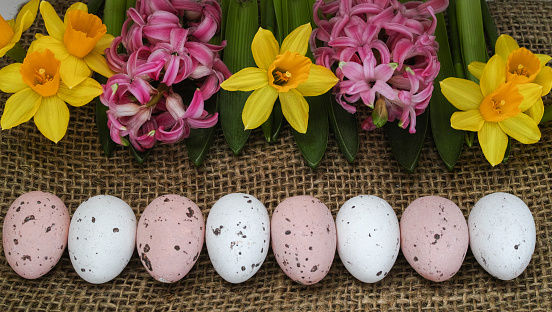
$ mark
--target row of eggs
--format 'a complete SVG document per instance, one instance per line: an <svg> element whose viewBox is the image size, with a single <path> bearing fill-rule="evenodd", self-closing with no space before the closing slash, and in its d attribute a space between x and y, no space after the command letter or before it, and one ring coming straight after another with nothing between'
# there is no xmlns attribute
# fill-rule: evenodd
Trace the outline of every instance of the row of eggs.
<svg viewBox="0 0 552 312"><path fill-rule="evenodd" d="M529 264L536 242L535 224L531 212L521 199L508 193L492 193L478 201L471 211L467 223L459 207L450 200L435 196L421 197L412 202L403 213L400 224L392 207L384 199L365 194L350 199L340 208L335 223L329 208L319 200L310 196L289 197L276 207L271 220L265 206L252 195L236 193L223 196L211 209L205 225L200 208L188 198L177 195L164 195L151 202L142 214L138 224L131 207L119 198L107 195L93 196L78 207L70 222L67 208L59 198L50 193L30 192L19 197L11 206L4 220L3 243L7 261L17 274L33 280L49 272L59 260L67 244L71 261L78 275L90 283L101 284L118 276L127 265L136 246L140 260L155 280L168 283L179 281L188 273L198 259L205 239L210 260L221 277L232 283L244 282L257 272L267 256L270 238L275 258L282 269L292 280L305 285L313 284L324 278L332 264L336 249L347 270L362 282L373 283L384 278L395 264L400 248L411 266L423 277L438 282L449 279L460 269L469 245L477 261L492 275L500 279L509 280L519 276Z"/></svg>

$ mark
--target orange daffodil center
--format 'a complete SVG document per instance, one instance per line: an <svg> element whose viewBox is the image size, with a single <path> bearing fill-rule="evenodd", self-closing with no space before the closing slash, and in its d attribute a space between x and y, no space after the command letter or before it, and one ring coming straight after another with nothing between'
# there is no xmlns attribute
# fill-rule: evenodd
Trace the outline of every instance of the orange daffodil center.
<svg viewBox="0 0 552 312"><path fill-rule="evenodd" d="M507 65L507 81L509 82L522 83L533 82L539 73L541 69L541 64L539 58L530 51L525 48L520 48L515 50L508 56Z"/></svg>
<svg viewBox="0 0 552 312"><path fill-rule="evenodd" d="M107 31L106 27L102 22L100 18L92 14L89 14L83 11L77 10L67 12L67 26L64 34L63 41L69 53L79 58L82 58L89 54L98 42Z"/></svg>
<svg viewBox="0 0 552 312"><path fill-rule="evenodd" d="M44 52L35 52L28 54L20 68L22 80L41 96L45 97L56 95L59 89L60 77L59 75L60 61L56 59L53 53L49 50L45 50Z"/></svg>
<svg viewBox="0 0 552 312"><path fill-rule="evenodd" d="M501 85L498 89L485 97L481 103L479 110L485 121L492 122L499 122L511 117L515 116L521 112L519 106L523 100L523 96L518 91L518 87L510 83L506 83Z"/></svg>
<svg viewBox="0 0 552 312"><path fill-rule="evenodd" d="M305 56L308 49L308 42L312 29L310 24L305 24L292 31L284 40L280 48L272 32L260 28L253 40L251 46L253 57L258 68L252 67L243 69L233 75L221 84L222 88L228 91L254 91L246 101L242 114L242 119L245 129L253 129L258 127L268 119L272 111L276 99L280 100L283 115L294 129L301 133L305 133L308 126L309 107L304 97L324 94L336 84L339 80L330 70L322 66L312 64L311 60Z"/></svg>
<svg viewBox="0 0 552 312"><path fill-rule="evenodd" d="M0 47L3 47L10 43L12 38L15 34L13 30L10 26L0 14Z"/></svg>
<svg viewBox="0 0 552 312"><path fill-rule="evenodd" d="M287 92L291 89L297 88L300 84L305 82L309 77L311 61L310 59L297 53L286 51L285 53L277 56L275 61L268 67L268 81L269 85L275 88L279 92Z"/></svg>

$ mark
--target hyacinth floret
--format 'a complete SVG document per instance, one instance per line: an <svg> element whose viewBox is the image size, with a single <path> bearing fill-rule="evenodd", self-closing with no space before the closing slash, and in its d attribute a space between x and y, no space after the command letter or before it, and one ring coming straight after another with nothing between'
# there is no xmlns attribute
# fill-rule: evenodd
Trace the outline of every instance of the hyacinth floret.
<svg viewBox="0 0 552 312"><path fill-rule="evenodd" d="M221 82L228 78L231 74L220 58L219 53L226 45L225 41L218 45L208 43L220 30L221 20L221 8L215 0L138 0L135 7L127 10L127 19L123 25L121 35L113 40L112 44L105 52L108 65L116 74L111 77L103 87L104 93L100 96L101 102L109 108L107 114L111 137L117 144L126 145L131 144L136 150L141 151L151 148L158 142L174 143L188 137L191 129L212 127L217 123L218 114L209 114L204 108L204 102L219 90ZM184 103L181 90L196 90L185 98L192 98L191 103Z"/></svg>
<svg viewBox="0 0 552 312"><path fill-rule="evenodd" d="M314 20L318 28L313 31L310 41L316 63L335 71L340 80L333 90L337 100L349 113L357 112L357 102L374 109L374 103L381 98L385 100L389 121L399 120L399 125L413 134L416 130L416 116L424 112L428 105L433 89L433 81L441 69L437 57L438 44L435 40L436 14L445 10L448 5L448 0L431 0L426 2L410 1L403 4L396 0L344 0L327 2L323 0L316 0L314 7ZM371 130L376 128L370 116L362 124L362 129Z"/></svg>

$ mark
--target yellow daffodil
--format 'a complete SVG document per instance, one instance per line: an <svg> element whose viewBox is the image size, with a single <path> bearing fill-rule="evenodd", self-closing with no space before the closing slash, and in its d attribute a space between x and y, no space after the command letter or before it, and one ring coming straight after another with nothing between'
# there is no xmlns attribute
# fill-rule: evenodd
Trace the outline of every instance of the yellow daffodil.
<svg viewBox="0 0 552 312"><path fill-rule="evenodd" d="M545 96L551 91L552 85L552 68L545 65L552 59L549 55L535 54L525 48L519 46L513 38L507 35L501 35L496 42L495 47L496 54L501 56L506 62L506 81L516 83L535 83L543 86L541 96ZM539 98L536 103L529 108L525 113L532 117L538 124L542 118L544 111L544 106L541 98ZM485 63L479 62L473 62L468 67L469 71L480 80Z"/></svg>
<svg viewBox="0 0 552 312"><path fill-rule="evenodd" d="M0 90L7 93L16 93L7 100L0 122L2 129L9 129L29 120L34 116L34 122L42 134L47 138L57 143L65 134L69 120L69 111L65 102L73 106L83 106L102 93L102 88L100 84L91 78L87 78L80 84L71 89L60 79L60 61L56 59L52 51L47 49L42 52L36 51L28 54L23 63L15 63L7 66L0 70Z"/></svg>
<svg viewBox="0 0 552 312"><path fill-rule="evenodd" d="M338 82L338 78L327 68L313 64L309 58L305 57L308 47L308 42L312 29L310 24L304 24L293 31L284 39L281 48L271 31L260 28L253 39L251 47L253 56L258 68L246 68L233 75L221 84L222 88L229 91L250 91L255 90L246 101L242 116L245 129L252 129L258 127L270 117L276 98L280 99L283 114L293 128L302 134L307 131L309 106L303 96L317 96L325 93Z"/></svg>
<svg viewBox="0 0 552 312"><path fill-rule="evenodd" d="M100 18L92 14L88 14L87 7L85 4L78 2L74 4L67 10L63 23L50 3L42 1L40 5L40 11L43 17L49 36L37 36L38 39L31 45L30 51L42 51L49 48L61 62L60 73L60 77L65 84L71 88L77 85L87 78L91 76L92 71L96 72L106 77L111 77L114 73L108 66L103 54L105 49L109 47L114 37L106 33L106 27L102 22Z"/></svg>
<svg viewBox="0 0 552 312"><path fill-rule="evenodd" d="M511 81L507 82L506 68L506 61L498 54L491 58L482 71L479 85L469 80L454 78L448 78L440 82L443 95L462 112L455 112L451 118L451 124L453 128L461 130L474 131L478 132L478 138L486 159L494 166L502 162L508 143L508 135L524 144L531 144L537 142L542 136L535 120L523 112L536 103L540 99L543 87L535 83L529 83L517 84Z"/></svg>
<svg viewBox="0 0 552 312"><path fill-rule="evenodd" d="M32 24L36 17L38 9L39 0L32 0L23 6L23 7L17 15L16 19L5 21L3 17L0 14L0 57L4 56L7 52L13 48L19 41L23 32L27 30Z"/></svg>

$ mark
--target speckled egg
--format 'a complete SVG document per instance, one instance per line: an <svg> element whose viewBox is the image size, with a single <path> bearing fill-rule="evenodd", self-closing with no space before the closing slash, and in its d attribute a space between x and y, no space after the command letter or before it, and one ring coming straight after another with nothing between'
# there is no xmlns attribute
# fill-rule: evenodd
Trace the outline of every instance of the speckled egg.
<svg viewBox="0 0 552 312"><path fill-rule="evenodd" d="M270 221L268 213L264 205L252 195L237 193L224 196L219 199L210 210L207 221L206 243L209 256L214 268L221 277L231 283L241 283L252 277L260 268L268 253L270 237Z"/></svg>
<svg viewBox="0 0 552 312"><path fill-rule="evenodd" d="M16 199L10 207L4 219L3 232L3 247L7 261L14 271L21 276L28 279L35 279L48 273L57 263L61 257L66 246L70 220L68 211L62 200L52 194L38 191L34 191L22 195Z"/></svg>
<svg viewBox="0 0 552 312"><path fill-rule="evenodd" d="M479 264L490 274L502 280L510 280L519 276L527 268L533 254L536 242L536 231L534 219L528 207L520 198L508 193L495 193L483 197L477 202L471 211L468 219L470 238L470 248Z"/></svg>
<svg viewBox="0 0 552 312"><path fill-rule="evenodd" d="M334 258L336 247L336 229L332 215L328 207L319 200L310 196L296 196L285 199L277 206L273 214L271 224L272 248L278 263L287 276L299 283L309 285L316 283L323 279L328 273Z"/></svg>
<svg viewBox="0 0 552 312"><path fill-rule="evenodd" d="M134 251L136 234L136 219L131 207L119 198L107 195L99 195L91 198L82 203L75 212L71 220L68 239L68 247L70 259L74 268L79 276L90 283L99 284L109 281L118 276L127 265Z"/></svg>
<svg viewBox="0 0 552 312"><path fill-rule="evenodd" d="M140 260L152 277L161 282L170 283L180 280L189 272L199 257L204 241L204 220L200 209L194 202L187 198L179 195L164 195L153 200L147 207L141 215L137 230L136 241L137 249Z"/></svg>
<svg viewBox="0 0 552 312"><path fill-rule="evenodd" d="M468 248L469 240L467 223L459 207L450 200L435 196L428 196L416 199L405 210L400 221L401 249L406 259L419 274L432 281L439 282L444 281L454 276L461 266Z"/></svg>
<svg viewBox="0 0 552 312"><path fill-rule="evenodd" d="M384 200L378 197L369 195L362 195L349 199L340 209L336 218L337 240L337 249L341 260L348 271L355 277L365 283L374 283L384 278L392 268L397 258L400 248L400 232L399 223L393 208Z"/></svg>

